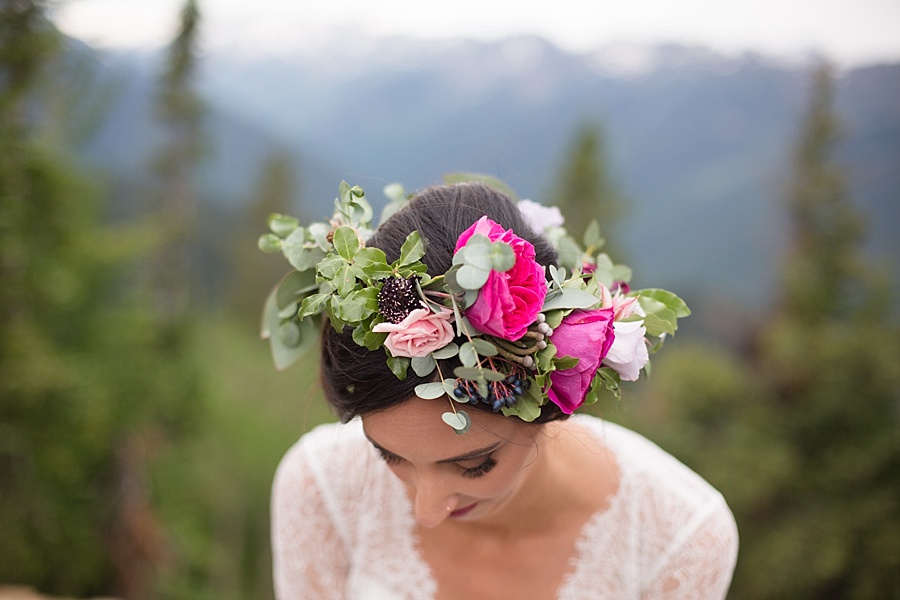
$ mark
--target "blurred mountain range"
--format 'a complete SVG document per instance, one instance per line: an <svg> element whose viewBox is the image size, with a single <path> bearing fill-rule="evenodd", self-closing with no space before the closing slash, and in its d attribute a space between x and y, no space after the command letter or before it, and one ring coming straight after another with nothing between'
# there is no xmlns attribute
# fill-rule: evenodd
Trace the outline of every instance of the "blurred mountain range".
<svg viewBox="0 0 900 600"><path fill-rule="evenodd" d="M638 47L614 46L586 55L571 55L538 38L522 37L495 43L336 39L336 51L312 55L279 57L223 51L203 55L197 85L207 108L208 158L201 185L206 203L224 210L242 205L252 196L264 161L278 151L290 154L298 186L297 210L316 218L328 216L340 179L363 186L377 207L383 185L398 180L410 191L439 181L447 172L472 171L498 175L525 197L553 204L553 182L576 132L586 123L602 126L610 170L628 202L627 214L614 227L639 286L651 283L677 290L687 299L714 296L752 310L766 303L787 229L780 203L789 170L791 149L801 123L815 57L791 62L761 55L723 56L703 48L678 46ZM852 197L869 223L868 248L900 278L900 64L884 64L838 72L836 106L844 133L837 158L846 165ZM86 156L110 173L122 203L128 203L129 183L144 175L158 133L153 126L153 88L160 62L157 54L103 52L94 56L111 85L102 124L85 148Z"/></svg>

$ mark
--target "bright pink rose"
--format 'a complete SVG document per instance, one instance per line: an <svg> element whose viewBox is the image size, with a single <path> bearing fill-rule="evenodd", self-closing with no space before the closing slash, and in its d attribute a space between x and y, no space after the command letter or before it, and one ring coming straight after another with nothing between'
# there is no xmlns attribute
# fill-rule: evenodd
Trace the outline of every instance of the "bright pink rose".
<svg viewBox="0 0 900 600"><path fill-rule="evenodd" d="M440 313L434 313L425 307L413 310L401 323L382 322L373 327L373 332L388 333L385 344L392 357L421 357L446 346L455 338L451 323L453 319L453 311L443 307Z"/></svg>
<svg viewBox="0 0 900 600"><path fill-rule="evenodd" d="M504 339L514 341L522 337L530 324L534 322L541 309L547 290L544 267L536 262L534 246L495 222L484 216L460 235L454 252L459 251L474 234L481 234L493 241L506 242L513 250L516 258L514 266L506 272L491 271L486 284L482 287L474 304L466 309L465 314L469 321L478 331Z"/></svg>
<svg viewBox="0 0 900 600"><path fill-rule="evenodd" d="M578 364L570 369L552 371L550 375L551 386L547 391L549 399L560 407L564 413L570 414L582 405L598 368L608 352L615 338L613 319L613 309L609 307L600 309L574 311L565 317L559 326L553 331L550 340L557 349L556 357L572 357L580 359Z"/></svg>

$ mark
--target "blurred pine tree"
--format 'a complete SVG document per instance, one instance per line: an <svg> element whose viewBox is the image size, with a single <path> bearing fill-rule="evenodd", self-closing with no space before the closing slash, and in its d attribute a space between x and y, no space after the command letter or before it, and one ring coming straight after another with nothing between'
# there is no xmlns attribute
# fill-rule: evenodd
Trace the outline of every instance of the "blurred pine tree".
<svg viewBox="0 0 900 600"><path fill-rule="evenodd" d="M862 220L847 195L844 175L834 158L838 127L832 106L833 82L828 68L814 73L810 102L795 150L791 179L784 198L792 225L782 287L774 293L770 311L743 343L739 357L716 348L675 343L655 373L646 399L619 419L649 435L720 488L735 513L741 537L741 550L729 598L740 600L851 598L862 600L900 597L900 443L900 326L890 312L888 286L862 254Z"/></svg>
<svg viewBox="0 0 900 600"><path fill-rule="evenodd" d="M102 193L55 133L71 127L70 116L49 109L69 105L65 95L84 91L66 88L59 53L61 38L46 18L46 3L36 0L1 0L0 9L0 431L0 581L25 584L49 593L80 596L121 594L131 599L152 596L153 566L173 563L172 542L159 516L159 480L152 468L153 458L197 426L199 377L189 350L189 333L182 327L165 327L156 305L143 294L136 294L124 275L135 270L137 254L160 243L158 224L110 227L101 223Z"/></svg>
<svg viewBox="0 0 900 600"><path fill-rule="evenodd" d="M591 220L596 220L606 241L604 248L617 262L627 262L616 242L614 234L616 221L624 214L625 202L609 170L602 129L598 124L585 123L579 127L564 158L553 190L548 197L553 199L566 219L566 228L579 242Z"/></svg>

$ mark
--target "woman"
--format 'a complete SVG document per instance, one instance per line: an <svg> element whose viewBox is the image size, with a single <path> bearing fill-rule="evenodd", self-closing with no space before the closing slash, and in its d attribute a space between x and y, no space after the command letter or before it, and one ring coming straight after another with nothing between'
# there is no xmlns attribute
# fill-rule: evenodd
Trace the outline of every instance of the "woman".
<svg viewBox="0 0 900 600"><path fill-rule="evenodd" d="M685 466L636 433L586 415L569 416L606 387L616 390L619 379L634 379L646 362L647 309L623 282L605 283L591 257L567 279L556 270L557 252L544 236L535 234L514 202L485 185L470 183L426 189L386 221L363 243L356 243L342 225L364 240L369 233L350 208L330 224L335 251L318 264L318 287L294 295L300 315L322 313L346 326L323 328L321 376L326 396L344 424L323 425L304 436L284 457L275 479L272 503L275 584L278 598L421 599L598 598L633 599L724 598L738 551L734 521L721 495ZM358 297L372 298L377 288L378 307L355 320L349 317ZM362 192L341 189L345 208L358 200ZM358 273L353 289L339 273L341 267ZM281 249L290 254L287 231L281 230ZM414 250L417 239L425 240L424 257Z"/></svg>

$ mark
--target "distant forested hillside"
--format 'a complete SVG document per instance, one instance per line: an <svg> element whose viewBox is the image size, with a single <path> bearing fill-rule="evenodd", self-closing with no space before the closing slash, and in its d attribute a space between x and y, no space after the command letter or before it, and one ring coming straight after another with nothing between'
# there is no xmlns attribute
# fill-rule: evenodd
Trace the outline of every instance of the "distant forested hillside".
<svg viewBox="0 0 900 600"><path fill-rule="evenodd" d="M208 205L227 210L250 198L265 159L281 151L295 167L298 210L324 216L342 178L364 187L377 204L384 184L400 180L409 190L439 182L443 174L460 170L486 172L502 177L524 197L554 203L553 182L563 160L563 150L584 124L599 124L604 132L610 169L629 203L618 230L628 261L649 281L683 290L686 296L714 296L751 309L766 298L786 235L780 198L813 64L789 64L758 55L724 57L703 49L670 46L628 49L631 67L624 70L621 47L588 55L571 55L538 38L515 38L502 43L386 41L343 53L290 57L252 57L222 53L203 56L200 86L208 107L208 154L203 183ZM837 107L844 131L839 155L849 171L853 197L869 221L871 250L888 261L895 279L900 279L900 238L895 232L900 222L900 64L865 67L838 74ZM118 94L110 98L106 122L89 146L89 155L125 182L141 167L155 138L149 123L149 84L157 63L154 55L112 54L98 58ZM127 203L128 190L121 189L122 202Z"/></svg>

